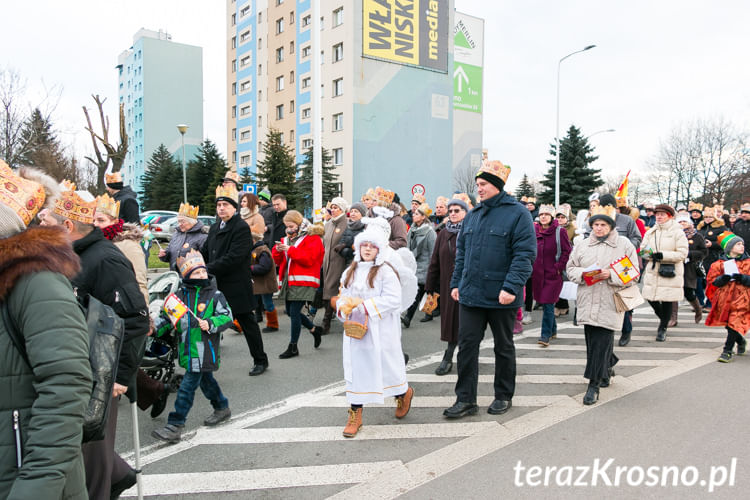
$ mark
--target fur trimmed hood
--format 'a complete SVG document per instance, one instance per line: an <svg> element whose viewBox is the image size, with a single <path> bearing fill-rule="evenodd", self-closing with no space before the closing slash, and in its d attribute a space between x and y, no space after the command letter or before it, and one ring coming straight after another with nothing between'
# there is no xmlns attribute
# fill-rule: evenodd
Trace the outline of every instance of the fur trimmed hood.
<svg viewBox="0 0 750 500"><path fill-rule="evenodd" d="M139 243L143 237L143 233L139 225L132 223L125 223L123 226L123 230L115 236L112 240L114 242L129 240L133 240Z"/></svg>
<svg viewBox="0 0 750 500"><path fill-rule="evenodd" d="M325 232L325 227L321 224L309 224L304 230L305 234L310 235L312 235L323 236Z"/></svg>
<svg viewBox="0 0 750 500"><path fill-rule="evenodd" d="M63 274L66 278L71 279L80 272L80 262L71 245L63 229L56 227L34 227L26 230L11 237L0 239L0 301L5 298L21 277L37 272L50 271Z"/></svg>

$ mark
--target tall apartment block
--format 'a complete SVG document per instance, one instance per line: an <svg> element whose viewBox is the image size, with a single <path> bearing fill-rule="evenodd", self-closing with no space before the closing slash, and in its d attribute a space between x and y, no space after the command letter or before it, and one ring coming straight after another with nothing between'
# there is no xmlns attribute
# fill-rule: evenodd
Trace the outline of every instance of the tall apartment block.
<svg viewBox="0 0 750 500"><path fill-rule="evenodd" d="M410 199L413 187L420 184L429 199L452 193L453 165L481 154L481 113L479 121L479 136L458 129L460 139L454 139L454 0L227 0L227 149L229 164L240 172L255 171L269 127L282 132L284 141L294 149L298 163L312 144L312 85L321 87L322 145L331 153L345 199L358 199L367 188L379 185L397 191L403 199ZM312 82L312 17L314 1L320 1L321 82ZM459 143L460 153L454 152L454 142ZM468 120L474 128L476 120Z"/></svg>
<svg viewBox="0 0 750 500"><path fill-rule="evenodd" d="M189 127L185 135L185 155L188 162L196 154L203 137L203 93L202 48L174 42L166 32L141 29L133 36L133 45L118 56L119 103L124 104L125 120L129 144L128 152L122 170L125 183L130 185L136 193L141 191L141 180L152 153L163 143L178 160L182 161L181 136L176 125L186 123Z"/></svg>

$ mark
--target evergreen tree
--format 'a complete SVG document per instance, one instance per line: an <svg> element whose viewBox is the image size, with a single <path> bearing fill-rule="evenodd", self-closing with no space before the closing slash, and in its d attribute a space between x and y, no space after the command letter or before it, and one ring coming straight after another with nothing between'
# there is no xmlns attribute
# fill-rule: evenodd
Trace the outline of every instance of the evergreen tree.
<svg viewBox="0 0 750 500"><path fill-rule="evenodd" d="M198 204L201 208L201 213L208 213L213 214L215 211L215 187L222 182L214 183L216 170L221 169L222 173L226 172L226 163L214 143L210 140L206 138L201 144L195 157L188 163L187 180L187 186L188 202L194 205ZM207 204L207 198L210 194L210 198Z"/></svg>
<svg viewBox="0 0 750 500"><path fill-rule="evenodd" d="M142 179L141 204L141 210L177 210L183 199L183 191L181 165L173 157L164 144L160 144L149 160Z"/></svg>
<svg viewBox="0 0 750 500"><path fill-rule="evenodd" d="M78 183L78 173L72 161L64 155L64 149L55 135L50 120L43 116L39 108L35 108L24 124L21 133L22 153L19 158L19 164L36 167L60 182L65 179Z"/></svg>
<svg viewBox="0 0 750 500"><path fill-rule="evenodd" d="M297 196L297 190L295 185L297 168L292 148L283 144L280 130L270 129L263 145L263 159L257 161L257 170L255 178L258 188L267 187L272 194L284 194L287 199L289 208L298 207Z"/></svg>
<svg viewBox="0 0 750 500"><path fill-rule="evenodd" d="M560 163L560 202L570 204L574 210L588 207L588 198L590 194L603 184L600 174L600 170L589 166L599 158L593 155L594 149L588 142L587 137L582 136L579 128L571 124L566 137L561 138ZM554 203L555 185L555 161L556 149L555 144L550 144L550 159L546 161L551 166L541 184L548 189L539 195L541 203Z"/></svg>
<svg viewBox="0 0 750 500"><path fill-rule="evenodd" d="M211 177L206 187L201 205L201 212L210 215L216 215L216 187L222 184L227 172L227 165L226 161L217 150L215 144L207 140L204 143L206 166L210 166Z"/></svg>
<svg viewBox="0 0 750 500"><path fill-rule="evenodd" d="M515 191L515 197L519 200L523 197L533 197L535 194L534 189L532 185L529 181L527 174L524 174L520 183Z"/></svg>
<svg viewBox="0 0 750 500"><path fill-rule="evenodd" d="M305 158L303 162L299 164L299 169L300 175L297 182L297 189L300 205L305 213L312 211L313 195L313 148L311 147L305 151ZM327 149L322 148L322 201L325 203L335 197L340 196L340 186L338 182L338 176L332 163L332 157Z"/></svg>

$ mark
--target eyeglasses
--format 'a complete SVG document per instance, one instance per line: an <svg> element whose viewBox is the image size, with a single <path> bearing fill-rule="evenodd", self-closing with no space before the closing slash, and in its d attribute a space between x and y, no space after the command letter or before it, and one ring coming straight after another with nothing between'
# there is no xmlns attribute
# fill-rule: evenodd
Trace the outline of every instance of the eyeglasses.
<svg viewBox="0 0 750 500"><path fill-rule="evenodd" d="M462 209L458 208L460 209L449 209L448 212L451 213L456 213L456 214L461 212Z"/></svg>

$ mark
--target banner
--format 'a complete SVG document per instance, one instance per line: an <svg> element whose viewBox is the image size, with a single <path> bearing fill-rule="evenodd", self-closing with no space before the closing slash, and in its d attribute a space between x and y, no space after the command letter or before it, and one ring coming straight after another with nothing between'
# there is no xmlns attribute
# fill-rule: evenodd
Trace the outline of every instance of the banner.
<svg viewBox="0 0 750 500"><path fill-rule="evenodd" d="M454 86L454 109L482 113L483 59L483 35L484 23L482 19L476 18L456 11L455 16L454 39L454 70L453 74Z"/></svg>
<svg viewBox="0 0 750 500"><path fill-rule="evenodd" d="M446 73L448 69L448 22L449 16L447 0L363 0L363 56L397 63L425 68Z"/></svg>
<svg viewBox="0 0 750 500"><path fill-rule="evenodd" d="M166 298L163 304L163 308L173 326L176 326L180 320L188 311L188 307L173 293Z"/></svg>

